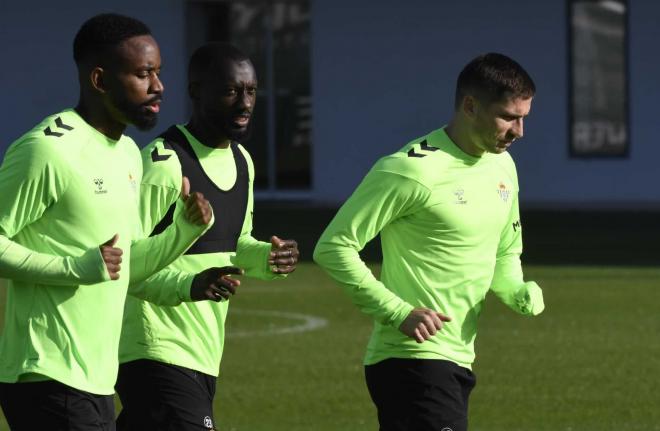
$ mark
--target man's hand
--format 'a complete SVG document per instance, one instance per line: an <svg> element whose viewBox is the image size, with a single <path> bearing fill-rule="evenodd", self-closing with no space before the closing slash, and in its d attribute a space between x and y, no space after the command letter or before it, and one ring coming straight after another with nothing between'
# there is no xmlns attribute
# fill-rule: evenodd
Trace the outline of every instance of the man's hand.
<svg viewBox="0 0 660 431"><path fill-rule="evenodd" d="M282 240L276 236L272 236L270 241L272 246L268 261L272 272L278 274L287 274L295 271L299 256L299 252L296 240Z"/></svg>
<svg viewBox="0 0 660 431"><path fill-rule="evenodd" d="M190 184L188 178L184 176L182 179L181 198L184 202L185 208L185 218L191 223L201 225L207 225L212 220L212 210L209 201L205 199L202 193L196 192L190 193Z"/></svg>
<svg viewBox="0 0 660 431"><path fill-rule="evenodd" d="M193 301L210 300L217 302L228 299L236 293L236 288L240 285L240 281L231 277L230 274L243 275L243 270L235 267L226 267L218 268L214 267L201 272L194 277L191 287L190 297Z"/></svg>
<svg viewBox="0 0 660 431"><path fill-rule="evenodd" d="M442 329L444 322L449 322L452 318L427 308L420 307L413 309L399 327L399 330L408 336L415 339L417 343L421 343L429 339L439 331Z"/></svg>
<svg viewBox="0 0 660 431"><path fill-rule="evenodd" d="M114 247L118 240L118 234L115 234L111 239L104 243L99 247L103 260L105 264L111 280L117 280L119 277L119 272L121 268L122 257L123 251L119 248Z"/></svg>

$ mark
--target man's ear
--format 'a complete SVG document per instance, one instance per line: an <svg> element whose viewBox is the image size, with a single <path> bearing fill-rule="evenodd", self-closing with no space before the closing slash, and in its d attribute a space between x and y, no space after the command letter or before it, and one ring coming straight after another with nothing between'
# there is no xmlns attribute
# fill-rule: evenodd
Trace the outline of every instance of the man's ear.
<svg viewBox="0 0 660 431"><path fill-rule="evenodd" d="M89 77L92 88L101 93L106 93L107 90L104 79L104 69L100 67L96 67L91 70Z"/></svg>
<svg viewBox="0 0 660 431"><path fill-rule="evenodd" d="M467 117L472 119L476 117L479 106L478 101L474 97L470 95L466 95L463 99L461 104L461 108L463 112Z"/></svg>

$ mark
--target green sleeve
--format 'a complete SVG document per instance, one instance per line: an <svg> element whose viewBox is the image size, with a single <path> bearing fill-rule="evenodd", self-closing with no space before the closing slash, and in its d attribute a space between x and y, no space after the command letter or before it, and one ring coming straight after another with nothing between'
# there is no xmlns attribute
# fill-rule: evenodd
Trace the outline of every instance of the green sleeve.
<svg viewBox="0 0 660 431"><path fill-rule="evenodd" d="M184 204L179 198L182 177L180 164L173 150L163 149L161 140L145 148L142 152L144 172L140 189L140 215L143 235L146 237L133 243L131 249L131 287L128 292L132 295L138 284L146 281L147 285L139 287L145 300L151 292L160 291L162 286L150 281L151 276L167 266L192 246L197 239L212 226L214 219L206 227L189 223L184 216ZM157 235L149 237L155 226L165 215L172 203L176 203L173 221L164 231ZM161 154L168 154L172 156L163 161L153 161L151 154L152 148L158 148ZM178 289L165 289L166 287L176 285L176 277L169 282L163 285L162 290L168 290L178 300ZM160 298L166 292L158 292L154 294Z"/></svg>
<svg viewBox="0 0 660 431"><path fill-rule="evenodd" d="M142 162L144 171L140 188L140 203L139 208L144 237L149 236L158 223L162 220L172 204L176 202L181 192L182 181L181 166L177 156L173 150L165 148L160 140L145 148L142 152ZM153 161L151 154L155 150L162 156L171 156L163 160Z"/></svg>
<svg viewBox="0 0 660 431"><path fill-rule="evenodd" d="M175 270L170 267L166 267L150 277L146 280L140 283L132 284L129 293L133 296L152 303L163 306L176 306L183 302L191 302L190 293L192 282L196 274L191 274Z"/></svg>
<svg viewBox="0 0 660 431"><path fill-rule="evenodd" d="M539 286L534 282L524 282L520 257L522 250L522 227L519 214L518 195L516 190L509 218L502 232L498 249L496 265L493 279L491 285L491 290L499 297L501 301L516 312L526 315L539 315L544 309L543 295Z"/></svg>
<svg viewBox="0 0 660 431"><path fill-rule="evenodd" d="M214 219L207 225L197 225L187 221L182 210L183 204L177 206L174 216L173 223L160 234L135 241L131 244L130 271L130 284L140 283L167 266L191 247L197 239L201 236L212 226Z"/></svg>
<svg viewBox="0 0 660 431"><path fill-rule="evenodd" d="M252 227L251 218L251 210L245 218L242 232L238 240L236 254L232 259L232 264L237 267L242 268L247 276L264 280L268 280L285 278L285 275L276 274L272 272L268 261L272 244L255 239L251 234Z"/></svg>
<svg viewBox="0 0 660 431"><path fill-rule="evenodd" d="M372 170L340 209L320 238L314 251L314 260L330 274L341 285L361 311L371 316L380 323L398 328L414 307L397 296L375 277L360 257L359 251L387 225L398 219L421 209L429 196L429 191L416 181L394 173Z"/></svg>
<svg viewBox="0 0 660 431"><path fill-rule="evenodd" d="M160 305L174 306L184 302L190 301L190 288L195 275L178 271L170 267L165 267L145 280L138 282L131 281L128 293L134 297ZM144 235L149 235L168 210L172 203L177 201L180 192L174 189L173 185L156 185L143 181L141 186L140 203L140 211ZM167 228L161 235L168 233Z"/></svg>
<svg viewBox="0 0 660 431"><path fill-rule="evenodd" d="M94 284L111 279L103 262L99 248L91 249L79 256L73 257L69 256L61 257L33 251L15 242L0 233L0 274L2 278L48 285L79 285Z"/></svg>
<svg viewBox="0 0 660 431"><path fill-rule="evenodd" d="M253 210L254 206L253 189L254 167L249 153L240 147L246 159L248 166L249 181L248 188L248 203L241 233L238 239L236 253L231 261L233 265L244 270L246 276L266 280L281 279L286 277L286 275L273 273L268 262L271 247L270 243L257 240L252 236L253 222Z"/></svg>
<svg viewBox="0 0 660 431"><path fill-rule="evenodd" d="M9 279L21 280L50 285L67 285L90 284L110 280L98 248L94 247L80 256L57 256L38 252L27 248L12 240L24 227L38 220L51 205L55 204L65 191L67 186L66 164L59 153L51 147L52 143L35 139L27 139L16 143L8 150L0 170L0 195L2 199L0 206L0 276Z"/></svg>
<svg viewBox="0 0 660 431"><path fill-rule="evenodd" d="M177 201L180 191L174 186L177 182L176 175L167 175L167 172L160 172L152 166L147 165L147 161L143 161L147 167L140 189L140 215L144 237L148 237L156 226L168 211L173 202ZM138 283L131 283L128 292L131 296L160 305L174 306L184 301L190 301L190 288L194 274L183 273L167 267ZM169 163L174 164L174 159Z"/></svg>

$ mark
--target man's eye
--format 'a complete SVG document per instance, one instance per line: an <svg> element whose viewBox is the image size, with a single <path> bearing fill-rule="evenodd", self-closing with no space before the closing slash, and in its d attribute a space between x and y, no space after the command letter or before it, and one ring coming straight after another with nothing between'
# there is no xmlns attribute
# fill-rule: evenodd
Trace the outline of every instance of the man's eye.
<svg viewBox="0 0 660 431"><path fill-rule="evenodd" d="M160 72L160 70L150 69L152 70L147 70L136 72L136 76L142 79L145 79L150 77L153 75L160 77L161 70Z"/></svg>

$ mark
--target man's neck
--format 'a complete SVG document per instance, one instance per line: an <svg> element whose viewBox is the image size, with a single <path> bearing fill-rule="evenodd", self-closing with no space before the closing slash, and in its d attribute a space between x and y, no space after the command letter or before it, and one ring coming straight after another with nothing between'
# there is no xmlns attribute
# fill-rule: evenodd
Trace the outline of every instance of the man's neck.
<svg viewBox="0 0 660 431"><path fill-rule="evenodd" d="M75 108L75 110L82 119L95 129L112 140L119 140L126 128L126 125L113 120L106 110L99 106L92 104L86 103L81 99Z"/></svg>
<svg viewBox="0 0 660 431"><path fill-rule="evenodd" d="M228 148L230 144L230 140L224 135L215 135L209 131L209 129L205 127L193 118L191 118L186 127L189 132L202 144L211 148Z"/></svg>
<svg viewBox="0 0 660 431"><path fill-rule="evenodd" d="M481 157L484 153L484 151L474 145L469 129L466 126L460 119L454 117L444 129L446 133L455 145L465 153L473 157Z"/></svg>

